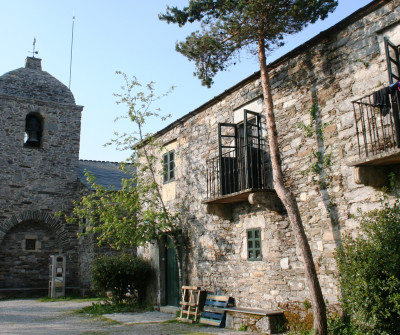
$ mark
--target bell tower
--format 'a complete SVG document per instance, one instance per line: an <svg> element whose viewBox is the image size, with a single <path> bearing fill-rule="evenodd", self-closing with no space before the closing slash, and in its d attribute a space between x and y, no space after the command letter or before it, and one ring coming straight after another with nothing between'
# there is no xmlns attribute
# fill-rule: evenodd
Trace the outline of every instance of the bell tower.
<svg viewBox="0 0 400 335"><path fill-rule="evenodd" d="M51 211L50 204L47 200L43 202L48 194L60 196L65 194L65 188L70 189L77 179L77 169L79 157L80 131L80 126L82 106L77 106L72 93L67 87L48 73L42 70L41 59L33 57L26 57L25 67L9 72L0 77L0 104L1 122L0 137L5 149L1 150L3 173L8 174L7 185L2 185L2 189L11 187L8 193L13 194L13 189L19 189L29 185L31 193L19 192L19 199L39 209Z"/></svg>
<svg viewBox="0 0 400 335"><path fill-rule="evenodd" d="M78 198L78 172L80 133L82 106L76 105L72 92L61 82L42 69L41 58L27 57L24 67L6 73L0 77L0 140L2 147L0 154L0 166L2 173L0 180L0 291L5 288L47 290L48 282L48 264L49 256L61 252L67 256L67 277L71 280L66 286L78 286L73 281L78 279L76 227L67 224L55 213L71 211L72 201Z"/></svg>

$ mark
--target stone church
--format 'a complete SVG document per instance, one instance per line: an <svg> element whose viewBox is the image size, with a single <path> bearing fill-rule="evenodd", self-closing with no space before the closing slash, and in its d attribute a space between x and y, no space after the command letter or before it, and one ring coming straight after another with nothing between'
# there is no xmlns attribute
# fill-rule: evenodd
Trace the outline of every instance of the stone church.
<svg viewBox="0 0 400 335"><path fill-rule="evenodd" d="M117 164L108 162L79 161L80 134L82 106L76 104L73 94L65 85L41 68L41 58L27 57L25 67L8 72L0 77L0 140L2 144L0 155L0 296L10 294L47 294L49 278L49 261L50 255L62 254L66 256L66 290L77 290L88 287L90 282L90 269L88 265L98 251L93 243L82 242L77 239L78 225L68 224L60 217L55 214L60 211L68 213L72 210L73 200L78 200L83 191L87 189L83 171L87 169L99 176L97 181L104 186L120 186L122 174L117 168Z"/></svg>

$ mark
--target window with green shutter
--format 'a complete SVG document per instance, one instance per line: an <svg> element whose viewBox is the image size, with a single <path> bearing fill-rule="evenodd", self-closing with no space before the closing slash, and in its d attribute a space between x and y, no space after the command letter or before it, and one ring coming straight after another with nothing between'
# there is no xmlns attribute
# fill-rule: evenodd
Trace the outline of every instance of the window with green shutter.
<svg viewBox="0 0 400 335"><path fill-rule="evenodd" d="M174 159L174 150L173 150L163 155L163 180L164 184L170 182L174 180L174 166L175 168Z"/></svg>
<svg viewBox="0 0 400 335"><path fill-rule="evenodd" d="M261 231L260 227L255 229L251 229L247 230L247 250L248 260L251 261L257 261L262 259L261 238Z"/></svg>

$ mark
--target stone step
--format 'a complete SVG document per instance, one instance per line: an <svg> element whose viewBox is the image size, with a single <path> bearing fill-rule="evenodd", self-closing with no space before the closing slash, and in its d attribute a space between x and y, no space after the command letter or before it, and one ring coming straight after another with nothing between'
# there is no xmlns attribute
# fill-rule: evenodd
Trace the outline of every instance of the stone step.
<svg viewBox="0 0 400 335"><path fill-rule="evenodd" d="M175 315L177 311L180 311L180 308L175 306L160 306L160 312L173 314Z"/></svg>

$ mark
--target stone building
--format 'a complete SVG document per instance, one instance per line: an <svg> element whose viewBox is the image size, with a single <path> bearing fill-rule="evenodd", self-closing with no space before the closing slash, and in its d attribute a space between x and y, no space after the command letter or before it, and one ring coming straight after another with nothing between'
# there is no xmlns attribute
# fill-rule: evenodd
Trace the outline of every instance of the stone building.
<svg viewBox="0 0 400 335"><path fill-rule="evenodd" d="M357 233L358 221L356 217L360 207L364 211L380 206L376 188L385 184L390 171L396 171L400 162L399 139L399 92L392 94L392 108L372 106L374 93L399 80L400 4L398 0L375 0L327 30L270 64L269 68L282 162L287 185L296 197L313 255L325 299L332 305L338 302L338 289L335 277L336 267L333 255L343 235ZM162 183L164 199L170 207L179 206L183 208L182 241L183 284L202 286L206 290L234 297L238 306L271 309L287 302L303 302L309 298L302 260L297 249L288 218L272 187L265 127L265 119L262 112L262 92L259 71L158 132L156 136L164 145L164 177ZM177 303L178 286L176 265L165 237L155 246L142 252L149 254L159 271L155 299L160 305ZM388 60L388 51L392 60Z"/></svg>
<svg viewBox="0 0 400 335"><path fill-rule="evenodd" d="M106 186L120 183L121 175L115 163L79 161L80 133L82 106L76 105L73 94L66 86L41 68L41 59L28 57L24 67L9 72L0 77L0 139L1 143L0 164L1 171L0 184L0 296L7 294L38 293L43 294L47 292L49 277L49 255L63 253L66 257L66 289L77 289L89 286L90 267L86 266L98 251L93 244L79 242L77 238L78 225L68 224L60 217L55 215L59 210L69 214L74 203L87 188L83 182L83 169L87 168L102 176L100 181Z"/></svg>

